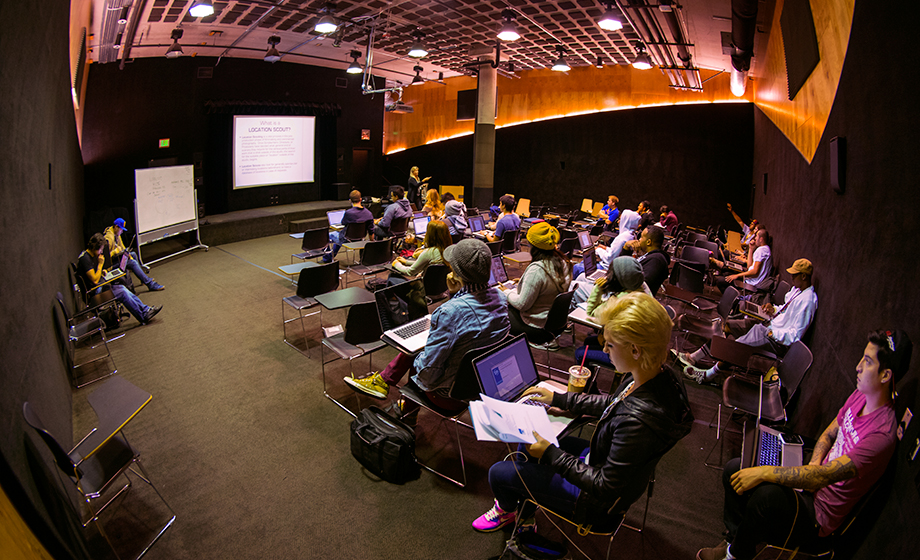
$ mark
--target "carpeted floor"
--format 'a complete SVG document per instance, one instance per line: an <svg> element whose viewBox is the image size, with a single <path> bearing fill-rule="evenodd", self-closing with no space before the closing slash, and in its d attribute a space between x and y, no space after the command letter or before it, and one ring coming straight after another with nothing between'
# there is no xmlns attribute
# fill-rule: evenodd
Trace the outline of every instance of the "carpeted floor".
<svg viewBox="0 0 920 560"><path fill-rule="evenodd" d="M126 335L111 344L119 374L153 395L153 401L124 429L156 485L177 514L177 520L145 557L152 559L279 558L484 559L501 553L507 533L478 534L469 523L491 506L493 500L485 477L489 466L509 452L504 444L477 442L470 431L461 433L470 484L462 489L424 470L420 479L400 486L378 481L363 471L349 452L349 415L324 396L318 316L314 317L309 357L283 343L280 300L295 291L289 279L277 271L299 248L299 242L283 234L198 251L156 264L152 275L168 289L150 294L141 286L137 292L145 303L165 307L150 325L141 327L131 318L120 329ZM715 429L707 427L720 397L720 390L688 385L688 390L697 421L692 432L661 460L643 534L623 529L613 542L613 558L693 558L697 549L720 541L722 492L719 472L702 465L715 441ZM165 520L168 512L142 484L137 484L114 512L110 524L125 557L150 534L144 525L157 522L144 509ZM419 456L459 475L451 429L423 412L419 420ZM349 372L348 364L338 360L325 368L330 392L354 410L360 403L340 379ZM74 394L75 435L78 440L97 423L85 396L97 387L92 384ZM567 531L590 558L604 558L607 542L604 538L580 538ZM561 351L551 354L552 365L562 368L572 364L571 338L564 336ZM721 461L716 447L710 460L718 464L737 452L738 441L729 435ZM646 502L640 499L629 512L628 524L640 526ZM324 311L323 325L344 324L345 311ZM396 353L388 348L374 354L374 369L381 369ZM539 518L540 532L556 540L563 539L545 518ZM367 372L366 358L354 361L355 373ZM588 332L577 327L578 345ZM360 407L374 403L370 398L361 398Z"/></svg>

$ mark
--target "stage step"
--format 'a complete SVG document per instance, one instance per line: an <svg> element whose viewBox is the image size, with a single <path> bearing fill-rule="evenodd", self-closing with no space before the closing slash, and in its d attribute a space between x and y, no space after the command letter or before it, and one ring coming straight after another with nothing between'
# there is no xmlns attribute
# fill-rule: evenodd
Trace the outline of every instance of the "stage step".
<svg viewBox="0 0 920 560"><path fill-rule="evenodd" d="M295 233L327 225L326 211L351 207L349 201L315 201L310 202L238 211L205 217L200 220L201 241L206 245L213 246L287 233Z"/></svg>

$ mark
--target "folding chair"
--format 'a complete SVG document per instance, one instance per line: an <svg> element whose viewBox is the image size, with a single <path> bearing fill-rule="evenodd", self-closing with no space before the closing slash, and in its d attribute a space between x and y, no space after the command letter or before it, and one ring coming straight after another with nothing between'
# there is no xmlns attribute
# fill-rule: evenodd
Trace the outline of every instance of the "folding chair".
<svg viewBox="0 0 920 560"><path fill-rule="evenodd" d="M401 247L407 231L412 216L409 217L393 219L390 226L390 238L396 240L394 249L397 250Z"/></svg>
<svg viewBox="0 0 920 560"><path fill-rule="evenodd" d="M298 278L296 295L282 298L282 317L284 342L296 350L301 351L295 342L289 340L286 329L288 323L300 320L301 332L304 346L309 354L309 345L306 339L306 325L303 318L320 314L320 327L322 327L322 306L316 311L305 315L303 311L319 305L313 296L333 291L339 286L339 264L336 260L322 265L302 269ZM285 318L285 310L289 307L297 311L298 317L289 319Z"/></svg>
<svg viewBox="0 0 920 560"><path fill-rule="evenodd" d="M437 301L445 299L450 296L447 284L447 276L451 270L446 264L432 264L428 266L423 274L423 281L426 298L426 300L429 305Z"/></svg>
<svg viewBox="0 0 920 560"><path fill-rule="evenodd" d="M85 309L74 316L70 315L64 303L62 295L59 291L56 295L57 306L63 317L63 322L59 324L59 335L64 346L65 355L71 376L71 381L75 388L80 388L115 374L117 370L108 345L108 340L105 334L105 324L99 316L99 307ZM84 366L107 358L112 361L112 370L88 381L82 381L78 370ZM98 334L101 342L95 345L90 345L91 351L104 346L105 354L78 363L76 359L77 346L90 341Z"/></svg>
<svg viewBox="0 0 920 560"><path fill-rule="evenodd" d="M307 230L304 233L302 244L302 253L291 254L291 264L295 259L306 260L323 256L329 242L328 226Z"/></svg>
<svg viewBox="0 0 920 560"><path fill-rule="evenodd" d="M382 334L376 302L356 304L348 309L345 326L343 332L323 339L321 352L323 383L323 394L343 410L355 417L357 415L330 394L326 376L326 365L338 359L348 360L351 376L354 377L353 361L358 358L367 355L369 359L369 371L373 370L372 361L372 353L386 346L380 339ZM325 361L325 351L326 347L335 354L332 360ZM360 407L360 399L359 392L355 391L358 407Z"/></svg>
<svg viewBox="0 0 920 560"><path fill-rule="evenodd" d="M366 276L371 275L375 275L386 270L385 265L389 263L392 255L392 238L387 238L383 240L367 242L362 252L359 264L347 267L347 271L352 272L366 281ZM346 277L346 287L349 281Z"/></svg>
<svg viewBox="0 0 920 560"><path fill-rule="evenodd" d="M345 226L344 233L344 240L343 247L346 251L346 255L350 251L352 252L363 249L367 243L366 239L373 231L373 220L366 222L360 222L350 223Z"/></svg>
<svg viewBox="0 0 920 560"><path fill-rule="evenodd" d="M542 331L551 336L553 341L557 340L565 331L568 321L568 316L572 300L574 294L574 290L570 291L557 294L557 295L548 313L547 318ZM556 371L568 375L569 372L553 368L549 364L549 355L550 349L545 351L546 357L546 364L541 364L537 363L536 366L544 367L547 372L547 376L551 376L551 371ZM574 344L574 330L572 334Z"/></svg>

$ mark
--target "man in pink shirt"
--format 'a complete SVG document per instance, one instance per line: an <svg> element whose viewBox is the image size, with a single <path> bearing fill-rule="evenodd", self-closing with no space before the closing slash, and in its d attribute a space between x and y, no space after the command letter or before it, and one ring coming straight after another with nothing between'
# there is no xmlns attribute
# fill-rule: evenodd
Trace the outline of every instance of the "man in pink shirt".
<svg viewBox="0 0 920 560"><path fill-rule="evenodd" d="M798 467L780 467L762 466L740 469L740 459L734 459L725 466L723 473L725 492L724 520L729 535L716 547L699 550L698 560L749 559L755 556L757 545L764 542L785 547L820 545L820 539L829 535L839 526L856 503L878 480L885 470L895 448L897 423L893 405L894 384L907 372L913 345L904 331L876 331L869 334L869 341L856 368L856 389L818 440L809 464Z"/></svg>

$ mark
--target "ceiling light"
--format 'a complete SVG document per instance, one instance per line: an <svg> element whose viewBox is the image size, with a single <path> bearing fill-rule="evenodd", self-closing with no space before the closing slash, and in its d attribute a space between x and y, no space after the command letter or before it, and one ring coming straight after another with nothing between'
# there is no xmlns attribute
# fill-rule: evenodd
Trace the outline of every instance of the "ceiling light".
<svg viewBox="0 0 920 560"><path fill-rule="evenodd" d="M267 62L273 63L277 62L281 60L281 55L276 47L280 42L281 38L273 34L268 40L269 47L263 59Z"/></svg>
<svg viewBox="0 0 920 560"><path fill-rule="evenodd" d="M214 11L212 3L210 0L197 0L192 3L189 13L192 17L199 18L205 17L213 15Z"/></svg>
<svg viewBox="0 0 920 560"><path fill-rule="evenodd" d="M350 74L359 74L363 72L363 69L357 61L361 54L360 51L352 50L349 54L353 59L346 72Z"/></svg>
<svg viewBox="0 0 920 560"><path fill-rule="evenodd" d="M172 40L173 38L173 43L168 49L165 54L166 57L171 59L179 57L183 55L182 49L178 42L178 40L183 36L183 31L180 27L172 30L171 35Z"/></svg>
<svg viewBox="0 0 920 560"><path fill-rule="evenodd" d="M415 85L424 83L425 79L420 76L420 72L424 70L420 65L416 65L413 69L416 73L416 74L412 81L410 85Z"/></svg>
<svg viewBox="0 0 920 560"><path fill-rule="evenodd" d="M415 30L412 34L414 41L411 48L408 53L408 56L415 58L421 58L429 54L422 40L423 34L419 30Z"/></svg>
<svg viewBox="0 0 920 560"><path fill-rule="evenodd" d="M597 23L600 28L607 31L617 31L622 29L623 25L617 14L613 11L611 3L605 3L606 10Z"/></svg>
<svg viewBox="0 0 920 560"><path fill-rule="evenodd" d="M633 67L640 70L646 70L652 68L654 64L651 58L645 50L645 46L642 42L636 41L635 46L638 51L632 62Z"/></svg>
<svg viewBox="0 0 920 560"><path fill-rule="evenodd" d="M561 45L557 49L558 57L553 66L552 67L553 71L565 72L571 69L567 63L564 58L564 49Z"/></svg>
<svg viewBox="0 0 920 560"><path fill-rule="evenodd" d="M323 34L327 34L335 32L338 27L338 25L333 17L327 14L323 16L319 19L315 25L314 30L318 33Z"/></svg>
<svg viewBox="0 0 920 560"><path fill-rule="evenodd" d="M746 86L746 78L747 72L738 71L732 65L730 77L730 89L733 95L737 97L744 97Z"/></svg>
<svg viewBox="0 0 920 560"><path fill-rule="evenodd" d="M604 66L604 61L602 57L600 56L597 57L596 66L598 68L603 68Z"/></svg>
<svg viewBox="0 0 920 560"><path fill-rule="evenodd" d="M501 41L514 41L520 38L520 35L517 30L516 25L514 22L515 16L513 11L509 10L504 10L502 15L504 22L497 36Z"/></svg>

